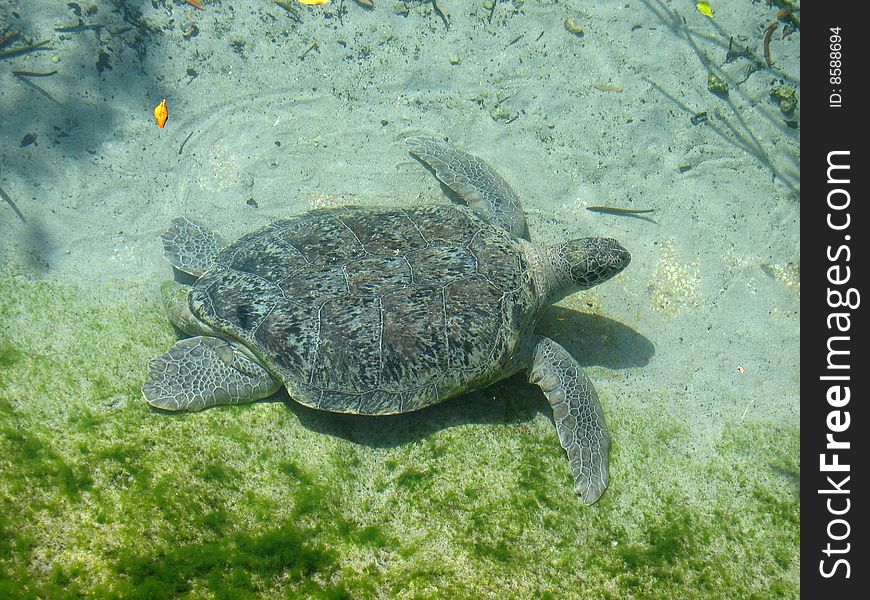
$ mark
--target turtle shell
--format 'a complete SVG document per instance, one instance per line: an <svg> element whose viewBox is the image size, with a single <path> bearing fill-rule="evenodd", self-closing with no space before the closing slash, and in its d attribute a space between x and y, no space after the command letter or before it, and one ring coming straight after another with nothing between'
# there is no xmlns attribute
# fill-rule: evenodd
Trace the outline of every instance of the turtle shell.
<svg viewBox="0 0 870 600"><path fill-rule="evenodd" d="M293 399L320 410L366 414L391 414L416 410L508 376L520 368L514 357L519 342L533 324L538 308L536 289L522 242L463 208L449 205L409 208L344 207L314 211L270 225L243 237L220 252L214 265L195 284L190 296L191 311L204 322L246 345L285 386Z"/></svg>

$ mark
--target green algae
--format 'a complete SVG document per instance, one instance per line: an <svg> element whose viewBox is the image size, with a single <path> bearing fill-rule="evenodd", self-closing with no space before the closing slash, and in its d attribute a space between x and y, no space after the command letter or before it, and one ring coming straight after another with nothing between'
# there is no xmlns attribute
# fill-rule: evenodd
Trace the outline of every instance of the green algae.
<svg viewBox="0 0 870 600"><path fill-rule="evenodd" d="M409 490L416 490L430 480L430 473L413 467L407 467L396 477L395 481L396 485L400 486Z"/></svg>
<svg viewBox="0 0 870 600"><path fill-rule="evenodd" d="M86 289L1 273L0 317L5 325L0 350L0 597L216 598L273 597L369 598L496 597L508 589L518 597L687 598L798 597L799 479L798 427L732 419L712 433L710 447L692 454L677 451L701 440L694 428L654 407L622 412L604 385L601 390L614 440L610 489L594 507L582 507L572 492L569 469L540 395L517 379L502 382L485 395L477 394L418 413L384 420L325 416L281 402L218 408L191 415L168 415L149 410L138 392L149 361L172 343L176 336L163 314L156 286L109 281L102 289Z"/></svg>
<svg viewBox="0 0 870 600"><path fill-rule="evenodd" d="M112 567L123 583L116 588L111 595L127 598L170 598L189 593L197 581L206 581L211 592L217 596L229 598L254 597L260 586L254 577L272 581L280 577L301 584L298 591L314 591L308 588L311 576L334 573L337 557L335 552L312 540L305 530L290 523L257 533L240 533L199 543L180 545L159 553L135 554L121 553Z"/></svg>
<svg viewBox="0 0 870 600"><path fill-rule="evenodd" d="M13 366L17 362L23 358L23 353L11 344L0 341L0 368L8 368Z"/></svg>

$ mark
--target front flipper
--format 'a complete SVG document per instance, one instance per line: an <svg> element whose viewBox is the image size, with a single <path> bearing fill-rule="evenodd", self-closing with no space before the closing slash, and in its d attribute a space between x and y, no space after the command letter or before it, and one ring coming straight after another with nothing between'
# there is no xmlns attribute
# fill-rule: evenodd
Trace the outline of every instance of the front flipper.
<svg viewBox="0 0 870 600"><path fill-rule="evenodd" d="M276 392L281 385L264 367L254 361L233 345L219 338L200 336L180 340L165 354L151 361L149 368L149 377L142 387L144 398L154 407L171 411L197 411L211 406L229 404L244 403L267 397Z"/></svg>
<svg viewBox="0 0 870 600"><path fill-rule="evenodd" d="M518 198L507 182L489 165L479 157L454 147L447 142L434 137L416 136L406 139L410 152L434 169L436 177L461 197L471 209L478 213L481 217L518 237L528 238L525 220Z"/></svg>
<svg viewBox="0 0 870 600"><path fill-rule="evenodd" d="M575 480L574 489L586 504L594 503L608 486L608 463L610 439L597 395L591 382L580 365L562 346L547 338L541 338L536 345L529 374L530 382L540 386L552 407L557 430L562 447L566 450Z"/></svg>
<svg viewBox="0 0 870 600"><path fill-rule="evenodd" d="M206 270L214 264L218 253L225 244L220 237L192 219L182 216L172 220L170 227L162 236L164 251L164 256L176 269L199 278Z"/></svg>

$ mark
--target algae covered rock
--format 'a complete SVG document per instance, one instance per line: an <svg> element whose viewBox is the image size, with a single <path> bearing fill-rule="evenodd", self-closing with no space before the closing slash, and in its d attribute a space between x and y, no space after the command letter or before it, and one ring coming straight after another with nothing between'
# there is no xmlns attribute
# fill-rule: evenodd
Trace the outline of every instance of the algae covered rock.
<svg viewBox="0 0 870 600"><path fill-rule="evenodd" d="M727 96L729 90L727 82L722 76L711 72L708 76L707 85L707 89L711 92L719 96Z"/></svg>
<svg viewBox="0 0 870 600"><path fill-rule="evenodd" d="M781 85L775 85L771 90L770 96L778 102L780 109L785 115L789 115L793 114L797 107L798 103L797 92L795 86Z"/></svg>

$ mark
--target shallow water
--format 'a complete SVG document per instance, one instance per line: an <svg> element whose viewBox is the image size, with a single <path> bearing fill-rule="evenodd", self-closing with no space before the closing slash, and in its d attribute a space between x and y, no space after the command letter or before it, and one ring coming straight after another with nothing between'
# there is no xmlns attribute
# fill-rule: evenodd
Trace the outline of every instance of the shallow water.
<svg viewBox="0 0 870 600"><path fill-rule="evenodd" d="M713 3L714 17L700 15L693 2L494 1L383 2L370 11L349 0L313 7L260 0L207 2L203 12L181 1L102 0L80 3L0 0L0 38L22 32L0 50L0 107L8 116L0 130L0 320L0 592L9 597L423 597L797 597L799 593L799 108L786 115L772 92L775 86L799 86L799 30L783 38L784 22L772 36L767 66L761 37L779 9L762 3ZM376 419L317 413L280 394L270 401L173 417L150 410L139 394L150 361L179 338L162 311L158 286L171 275L158 238L176 214L192 215L229 238L316 206L447 203L437 181L407 153L403 139L414 134L443 135L487 160L508 180L523 202L532 240L545 243L584 234L613 236L632 253L632 265L614 280L562 301L545 316L539 330L565 346L587 370L598 390L613 440L609 489L591 508L580 504L544 398L520 376L418 413ZM648 220L584 210L594 206L655 210ZM151 110L165 97L170 113L165 129L156 128ZM727 96L707 89L711 71L728 82ZM48 45L5 58L1 53L45 40ZM568 16L582 26L582 36L565 29Z"/></svg>

